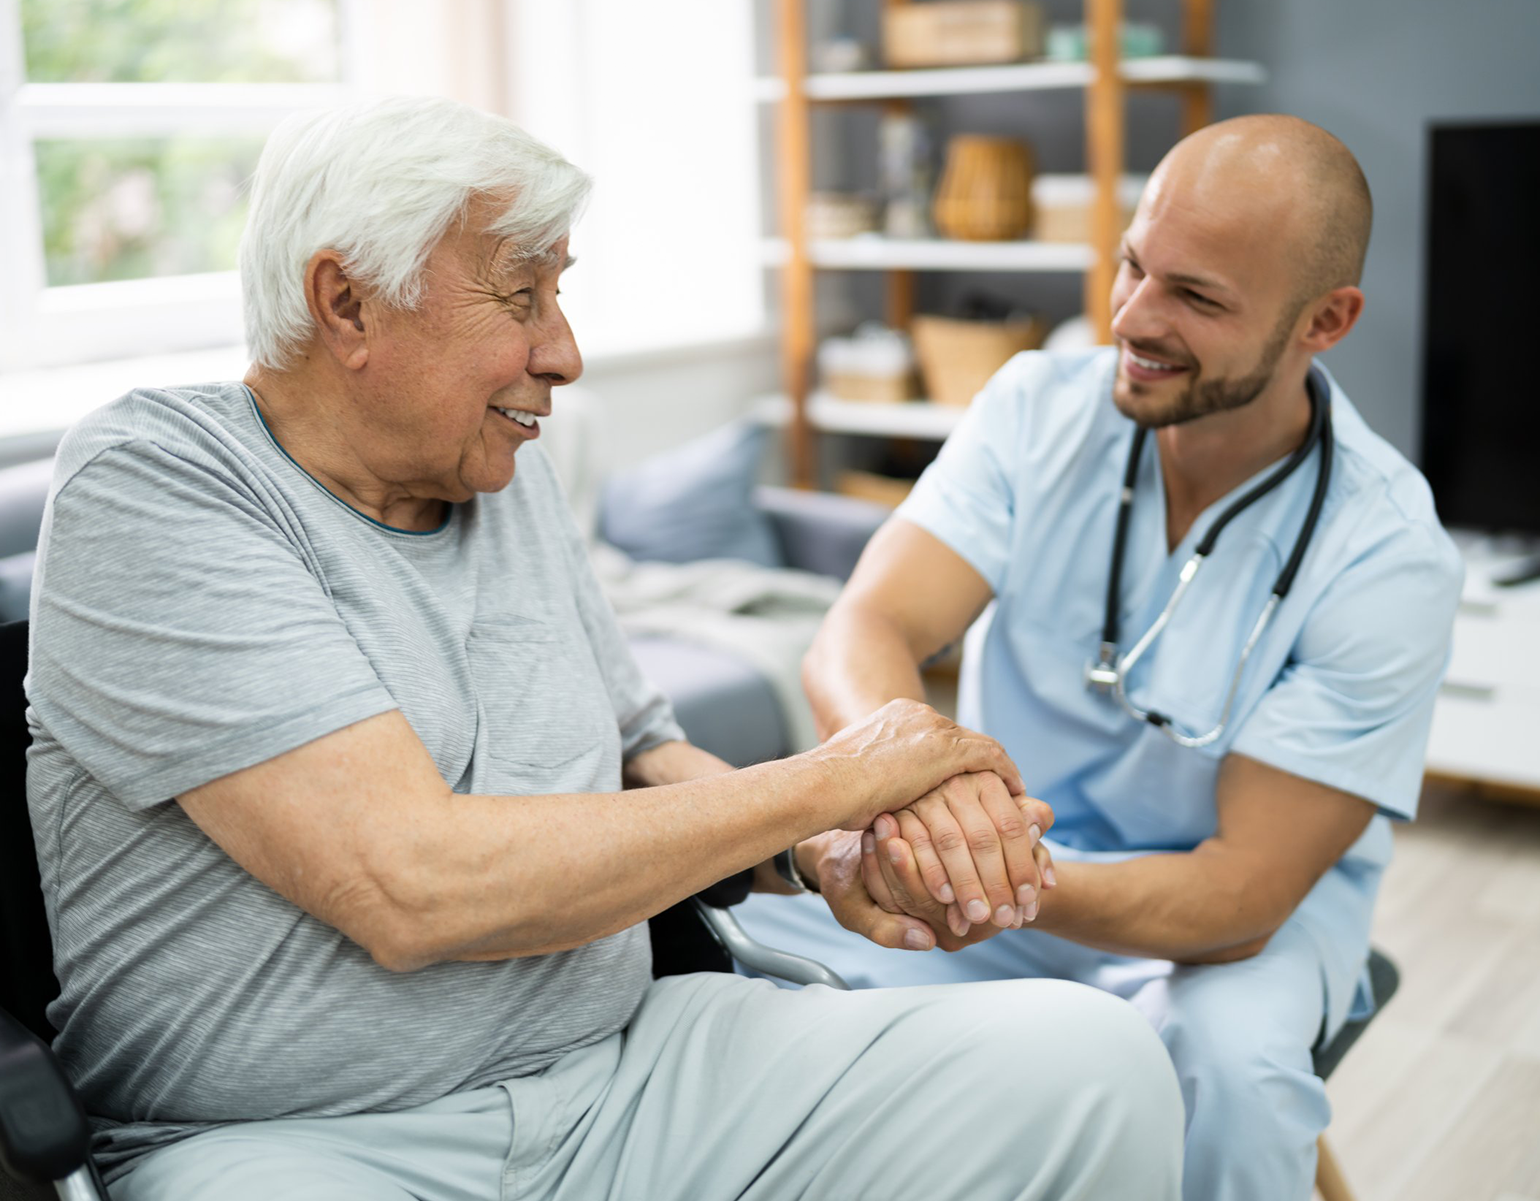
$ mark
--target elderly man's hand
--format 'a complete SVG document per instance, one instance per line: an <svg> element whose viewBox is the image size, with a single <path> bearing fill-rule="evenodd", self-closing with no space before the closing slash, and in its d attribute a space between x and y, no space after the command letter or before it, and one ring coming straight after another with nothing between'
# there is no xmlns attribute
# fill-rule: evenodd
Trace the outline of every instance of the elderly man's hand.
<svg viewBox="0 0 1540 1201"><path fill-rule="evenodd" d="M1050 806L1038 799L1012 795L997 775L986 772L956 776L895 814L880 816L873 825L873 846L867 871L869 889L880 904L929 919L930 907L917 908L906 877L911 859L925 887L924 901L945 907L945 925L955 937L964 938L972 927L1017 928L1036 919L1044 892L1054 885L1051 857L1040 839L1055 820ZM875 872L886 885L887 896L871 878Z"/></svg>
<svg viewBox="0 0 1540 1201"><path fill-rule="evenodd" d="M944 784L951 777L969 773L992 773L1010 795L1024 792L1019 772L997 740L960 726L920 701L896 698L863 719L844 728L806 755L833 773L834 793L846 810L828 824L850 831L866 830L879 814L898 810Z"/></svg>

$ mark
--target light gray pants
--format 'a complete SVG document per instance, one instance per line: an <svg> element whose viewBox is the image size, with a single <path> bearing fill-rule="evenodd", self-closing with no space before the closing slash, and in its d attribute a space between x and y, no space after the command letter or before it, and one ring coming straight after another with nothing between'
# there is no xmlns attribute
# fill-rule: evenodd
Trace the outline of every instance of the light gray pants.
<svg viewBox="0 0 1540 1201"><path fill-rule="evenodd" d="M621 1201L943 1199L1075 1201L1178 1201L1183 1104L1169 1060L1147 1023L1124 1001L1070 982L1022 981L841 993L817 986L794 992L720 973L655 981L627 1030L564 1058L545 1072L396 1113L251 1122L218 1129L148 1154L111 1189L114 1201Z"/></svg>
<svg viewBox="0 0 1540 1201"><path fill-rule="evenodd" d="M734 910L752 937L826 962L856 988L910 986L926 981L953 986L990 979L1051 977L1090 985L1127 999L1161 1036L1181 1081L1187 1116L1184 1180L1186 1201L1309 1201L1316 1167L1316 1141L1331 1117L1324 1086L1312 1069L1311 1048L1321 1030L1329 983L1339 995L1351 995L1362 962L1339 948L1330 960L1297 916L1284 924L1258 956L1232 963L1177 966L1169 961L1116 956L1033 930L1009 931L953 955L886 950L837 926L818 898L774 897L770 906L756 896Z"/></svg>

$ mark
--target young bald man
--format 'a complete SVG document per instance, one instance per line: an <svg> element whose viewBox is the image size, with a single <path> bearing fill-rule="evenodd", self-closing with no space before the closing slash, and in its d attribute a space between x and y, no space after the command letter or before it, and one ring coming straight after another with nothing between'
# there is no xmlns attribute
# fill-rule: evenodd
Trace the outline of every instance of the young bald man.
<svg viewBox="0 0 1540 1201"><path fill-rule="evenodd" d="M805 662L805 683L826 735L899 696L923 697L919 664L969 631L959 718L1003 742L1031 791L1054 806L1053 870L1020 879L988 844L988 776L953 782L946 803L880 817L866 836L833 832L797 848L804 876L832 880L858 862L889 908L918 911L889 864L918 864L953 925L935 940L954 949L979 925L1027 924L943 957L868 945L813 904L751 905L744 921L757 936L820 957L863 986L1051 975L1090 983L1130 999L1158 1028L1180 1074L1187 1110L1185 1196L1193 1201L1306 1201L1330 1108L1310 1055L1362 1003L1372 903L1391 848L1389 820L1414 817L1432 705L1446 660L1463 571L1421 475L1368 427L1316 358L1350 333L1365 303L1358 286L1372 218L1368 185L1349 150L1325 131L1289 116L1255 116L1216 124L1180 142L1156 169L1125 238L1112 297L1115 347L1079 354L1020 354L990 382L908 500L874 538ZM1275 474L1280 480L1211 534L1225 514ZM868 919L835 910L853 931Z"/></svg>

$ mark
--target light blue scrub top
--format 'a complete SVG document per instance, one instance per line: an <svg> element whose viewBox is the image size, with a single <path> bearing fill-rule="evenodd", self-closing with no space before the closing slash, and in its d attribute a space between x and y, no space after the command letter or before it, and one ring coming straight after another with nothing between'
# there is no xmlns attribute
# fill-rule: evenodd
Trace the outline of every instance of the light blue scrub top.
<svg viewBox="0 0 1540 1201"><path fill-rule="evenodd" d="M1022 771L1029 791L1054 806L1052 841L1059 858L1116 859L1150 851L1187 851L1215 832L1217 769L1231 751L1372 801L1381 814L1296 912L1323 952L1332 1029L1341 1022L1362 969L1375 891L1392 849L1388 818L1414 818L1434 698L1446 665L1464 570L1420 473L1369 428L1327 372L1336 449L1328 496L1298 577L1247 664L1229 723L1219 740L1202 749L1182 748L1085 683L1084 672L1099 648L1118 499L1134 427L1111 402L1117 351L1101 349L1077 354L1021 353L992 378L897 514L938 538L971 564L990 585L996 601L969 634L959 700L960 722L998 738ZM1317 450L1284 484L1231 521L1165 630L1129 675L1128 692L1135 705L1169 714L1186 731L1203 734L1216 724L1240 654L1302 527L1321 461ZM1167 552L1164 491L1155 440L1148 439L1137 479L1122 582L1120 653L1157 619L1194 547L1219 513L1271 467L1202 513L1175 551Z"/></svg>

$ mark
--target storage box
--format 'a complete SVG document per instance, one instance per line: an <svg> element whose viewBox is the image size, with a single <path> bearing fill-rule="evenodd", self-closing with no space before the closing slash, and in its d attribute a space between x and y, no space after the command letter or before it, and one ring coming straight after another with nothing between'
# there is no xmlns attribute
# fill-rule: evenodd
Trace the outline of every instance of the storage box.
<svg viewBox="0 0 1540 1201"><path fill-rule="evenodd" d="M906 371L901 374L888 376L858 374L853 372L825 371L822 376L825 389L835 398L850 401L893 403L905 402L913 399L918 390L913 371Z"/></svg>
<svg viewBox="0 0 1540 1201"><path fill-rule="evenodd" d="M834 396L843 400L885 402L899 402L912 399L915 393L915 356L906 334L875 323L867 323L848 338L830 337L820 345L817 355L818 366L825 388Z"/></svg>
<svg viewBox="0 0 1540 1201"><path fill-rule="evenodd" d="M806 232L809 239L836 239L852 237L876 231L878 224L878 211L876 203L870 198L859 194L815 192L808 197L806 216Z"/></svg>
<svg viewBox="0 0 1540 1201"><path fill-rule="evenodd" d="M1034 218L1031 236L1034 240L1056 243L1086 243L1090 241L1091 212L1095 188L1088 175L1040 175L1034 179L1032 187ZM1118 180L1119 230L1127 229L1148 177L1141 175L1124 175Z"/></svg>
<svg viewBox="0 0 1540 1201"><path fill-rule="evenodd" d="M928 3L912 3L884 6L882 27L885 64L895 68L943 67L1016 62L1044 54L1047 24L1044 9L1033 0L932 0Z"/></svg>
<svg viewBox="0 0 1540 1201"><path fill-rule="evenodd" d="M913 319L912 334L921 371L930 399L939 404L966 407L995 372L1016 353L1040 347L1046 332L1044 326L1035 318L1022 321L984 322L920 315Z"/></svg>

